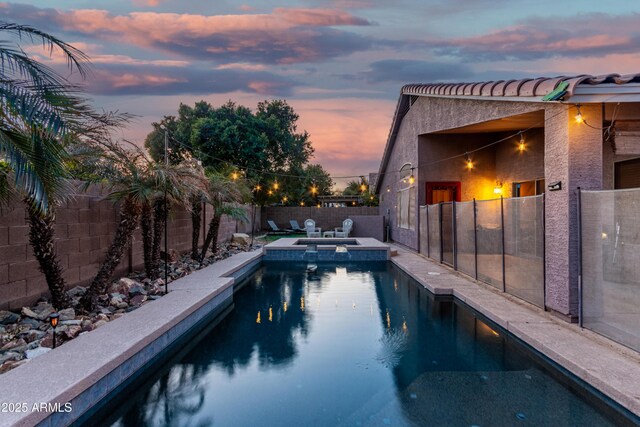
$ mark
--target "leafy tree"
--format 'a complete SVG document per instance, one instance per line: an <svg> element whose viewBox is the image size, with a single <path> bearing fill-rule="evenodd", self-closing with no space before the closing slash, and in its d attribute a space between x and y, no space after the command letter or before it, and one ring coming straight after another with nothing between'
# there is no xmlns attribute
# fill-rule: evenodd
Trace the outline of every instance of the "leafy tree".
<svg viewBox="0 0 640 427"><path fill-rule="evenodd" d="M230 101L216 109L202 100L192 107L180 104L177 118L169 116L159 123L154 123L154 129L147 137L146 144L155 160L162 159L164 148L164 131L159 128L161 124L167 127L171 136L168 146L171 151L170 162L184 151L191 151L195 157L201 159L204 166L219 170L231 164L238 165L246 178L255 185L265 188L284 175L294 175L293 171L299 171L304 168L313 152L308 133L297 131L298 114L283 100L259 102L255 114L248 108ZM299 180L284 183L279 189L278 194L296 194L301 185ZM276 201L265 194L259 202L264 203Z"/></svg>

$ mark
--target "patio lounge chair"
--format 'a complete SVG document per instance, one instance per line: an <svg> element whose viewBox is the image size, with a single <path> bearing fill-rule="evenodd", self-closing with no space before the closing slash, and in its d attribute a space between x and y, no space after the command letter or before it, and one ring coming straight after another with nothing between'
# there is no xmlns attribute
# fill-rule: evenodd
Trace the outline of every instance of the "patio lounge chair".
<svg viewBox="0 0 640 427"><path fill-rule="evenodd" d="M349 234L353 226L353 220L352 220L348 218L343 221L343 225L344 226L335 228L335 237L345 238L349 237Z"/></svg>
<svg viewBox="0 0 640 427"><path fill-rule="evenodd" d="M297 220L290 220L291 229L295 232L306 232L306 228L301 228L298 223Z"/></svg>
<svg viewBox="0 0 640 427"><path fill-rule="evenodd" d="M311 238L312 237L321 237L321 228L316 228L315 223L315 221L311 219L307 219L304 223L307 234L307 237Z"/></svg>
<svg viewBox="0 0 640 427"><path fill-rule="evenodd" d="M267 220L267 222L271 229L270 234L288 234L292 232L293 232L293 230L287 229L281 229L277 226L273 220Z"/></svg>

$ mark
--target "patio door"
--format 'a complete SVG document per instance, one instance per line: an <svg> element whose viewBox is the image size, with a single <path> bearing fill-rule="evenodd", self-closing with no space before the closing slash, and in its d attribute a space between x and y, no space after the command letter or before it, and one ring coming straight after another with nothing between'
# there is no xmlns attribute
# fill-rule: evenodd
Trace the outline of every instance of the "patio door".
<svg viewBox="0 0 640 427"><path fill-rule="evenodd" d="M426 205L432 204L443 203L455 201L461 201L461 182L426 182Z"/></svg>

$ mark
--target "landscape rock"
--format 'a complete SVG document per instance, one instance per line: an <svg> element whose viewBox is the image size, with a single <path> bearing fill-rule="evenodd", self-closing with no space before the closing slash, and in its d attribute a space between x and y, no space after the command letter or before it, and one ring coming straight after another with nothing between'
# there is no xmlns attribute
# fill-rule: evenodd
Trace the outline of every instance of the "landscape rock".
<svg viewBox="0 0 640 427"><path fill-rule="evenodd" d="M96 329L102 326L103 326L108 323L107 321L103 320L99 320L93 324L93 329Z"/></svg>
<svg viewBox="0 0 640 427"><path fill-rule="evenodd" d="M16 352L7 352L3 354L0 354L0 364L2 364L7 361L12 360L21 360L23 357L20 353Z"/></svg>
<svg viewBox="0 0 640 427"><path fill-rule="evenodd" d="M16 322L19 320L20 316L15 313L8 311L0 310L0 324L5 325L11 324Z"/></svg>
<svg viewBox="0 0 640 427"><path fill-rule="evenodd" d="M38 319L41 320L47 320L50 314L55 312L55 311L54 307L50 304L46 302L39 302L33 309L38 315Z"/></svg>
<svg viewBox="0 0 640 427"><path fill-rule="evenodd" d="M80 326L70 326L68 330L64 332L64 334L66 339L72 339L76 337L81 331L82 333L82 327Z"/></svg>
<svg viewBox="0 0 640 427"><path fill-rule="evenodd" d="M28 350L25 353L27 359L33 359L52 350L50 349L52 348L44 347L36 347L36 348Z"/></svg>
<svg viewBox="0 0 640 427"><path fill-rule="evenodd" d="M66 292L70 296L68 297L74 298L83 296L86 292L86 288L81 286L77 286Z"/></svg>
<svg viewBox="0 0 640 427"><path fill-rule="evenodd" d="M36 341L44 337L46 334L45 332L38 330L33 329L28 331L21 335L24 340L28 343L31 343Z"/></svg>
<svg viewBox="0 0 640 427"><path fill-rule="evenodd" d="M20 360L8 361L3 364L0 365L0 374L6 372L19 366L26 363L28 360L24 359Z"/></svg>
<svg viewBox="0 0 640 427"><path fill-rule="evenodd" d="M40 315L29 308L27 307L22 307L21 312L22 316L23 316L34 319L40 319Z"/></svg>
<svg viewBox="0 0 640 427"><path fill-rule="evenodd" d="M26 317L21 319L19 325L22 325L27 326L30 328L36 329L42 326L44 322L40 322L40 321L33 318Z"/></svg>
<svg viewBox="0 0 640 427"><path fill-rule="evenodd" d="M138 281L125 277L124 277L115 282L112 284L109 290L110 293L119 293L124 295L128 295L129 291L133 286L140 285Z"/></svg>
<svg viewBox="0 0 640 427"><path fill-rule="evenodd" d="M144 287L140 284L135 284L137 285L132 286L129 291L129 297L133 297L141 295L146 295L147 293Z"/></svg>
<svg viewBox="0 0 640 427"><path fill-rule="evenodd" d="M119 309L125 309L130 306L129 305L129 304L125 302L121 302L116 305L116 307Z"/></svg>
<svg viewBox="0 0 640 427"><path fill-rule="evenodd" d="M0 351L6 351L12 349L18 348L27 344L26 341L21 338L10 341L10 342L7 343L0 348Z"/></svg>
<svg viewBox="0 0 640 427"><path fill-rule="evenodd" d="M130 300L131 305L135 306L140 305L147 299L146 295L137 295Z"/></svg>
<svg viewBox="0 0 640 427"><path fill-rule="evenodd" d="M82 321L78 319L73 319L71 320L65 320L60 322L60 325L73 326L80 326L82 323Z"/></svg>
<svg viewBox="0 0 640 427"><path fill-rule="evenodd" d="M247 246L251 244L251 240L250 236L244 233L234 233L231 242L234 243Z"/></svg>
<svg viewBox="0 0 640 427"><path fill-rule="evenodd" d="M61 310L58 312L59 316L59 320L62 321L72 320L75 319L75 310L72 308L69 308Z"/></svg>

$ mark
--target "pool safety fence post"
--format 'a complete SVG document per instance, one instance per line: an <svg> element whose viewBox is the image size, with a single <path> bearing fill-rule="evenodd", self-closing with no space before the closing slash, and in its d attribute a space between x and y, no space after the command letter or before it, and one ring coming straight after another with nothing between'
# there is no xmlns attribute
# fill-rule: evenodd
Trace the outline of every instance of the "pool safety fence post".
<svg viewBox="0 0 640 427"><path fill-rule="evenodd" d="M577 217L578 239L578 318L579 326L583 328L583 287L582 272L583 268L582 261L583 257L582 248L582 218L581 189L579 186L576 191L577 193Z"/></svg>
<svg viewBox="0 0 640 427"><path fill-rule="evenodd" d="M500 196L500 200L501 222L501 226L502 248L502 291L505 292L506 290L505 275L506 277L505 260L505 241L504 218L504 205L503 200L504 202L503 196Z"/></svg>
<svg viewBox="0 0 640 427"><path fill-rule="evenodd" d="M430 225L429 210L428 205L425 206L426 214L426 228L425 226L427 237L427 244L426 253L428 258L430 258Z"/></svg>
<svg viewBox="0 0 640 427"><path fill-rule="evenodd" d="M452 235L453 243L452 241L453 262L453 266L454 270L457 270L457 229L456 206L456 202L454 199L452 202Z"/></svg>
<svg viewBox="0 0 640 427"><path fill-rule="evenodd" d="M168 292L168 265L169 261L168 246L168 209L167 196L168 188L167 171L169 163L168 156L168 129L165 129L164 148L165 177L164 184L164 247L165 255L164 270L165 290L165 294L169 293Z"/></svg>
<svg viewBox="0 0 640 427"><path fill-rule="evenodd" d="M473 200L473 215L474 237L474 277L476 281L478 278L478 253L477 230L477 205L475 197Z"/></svg>
<svg viewBox="0 0 640 427"><path fill-rule="evenodd" d="M443 209L443 203L441 202L438 204L439 208L439 222L440 250L439 263L443 263L443 229L442 221Z"/></svg>
<svg viewBox="0 0 640 427"><path fill-rule="evenodd" d="M546 193L543 193L541 201L542 201L542 268L543 278L542 276L543 284L543 309L547 310L546 309L546 211Z"/></svg>

